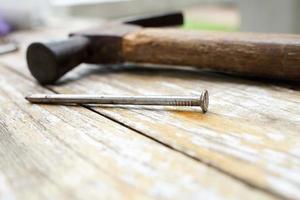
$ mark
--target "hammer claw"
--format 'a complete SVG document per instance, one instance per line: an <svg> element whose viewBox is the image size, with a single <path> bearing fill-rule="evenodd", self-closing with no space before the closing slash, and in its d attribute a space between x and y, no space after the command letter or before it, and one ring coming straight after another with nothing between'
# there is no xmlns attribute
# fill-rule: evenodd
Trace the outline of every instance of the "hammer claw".
<svg viewBox="0 0 300 200"><path fill-rule="evenodd" d="M178 11L179 12L172 12L158 15L154 15L136 18L133 18L122 21L124 22L122 23L136 25L144 27L161 27L176 26L183 25L184 21L184 17L182 12Z"/></svg>

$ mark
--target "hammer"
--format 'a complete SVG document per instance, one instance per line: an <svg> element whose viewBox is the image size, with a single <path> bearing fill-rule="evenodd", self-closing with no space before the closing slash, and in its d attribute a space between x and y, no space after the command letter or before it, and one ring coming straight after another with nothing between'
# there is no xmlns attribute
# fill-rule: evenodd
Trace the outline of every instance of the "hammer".
<svg viewBox="0 0 300 200"><path fill-rule="evenodd" d="M115 64L128 62L185 66L192 66L202 68L211 69L217 71L245 76L292 81L300 81L300 35L271 34L207 32L199 31L187 31L182 29L158 28L169 26L182 25L184 21L183 13L179 12L178 12L118 22L107 23L98 28L69 34L68 40L51 43L34 43L29 46L27 50L27 61L30 71L40 84L53 84L69 71L82 63L99 64Z"/></svg>

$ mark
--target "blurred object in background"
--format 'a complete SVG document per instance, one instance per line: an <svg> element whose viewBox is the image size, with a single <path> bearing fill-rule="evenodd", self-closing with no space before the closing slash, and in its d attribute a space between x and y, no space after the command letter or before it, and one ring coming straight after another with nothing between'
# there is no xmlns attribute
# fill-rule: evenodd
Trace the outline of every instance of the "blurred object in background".
<svg viewBox="0 0 300 200"><path fill-rule="evenodd" d="M236 4L231 0L184 0L186 1L178 0L162 0L158 1L148 0L49 0L56 13L60 13L60 16L71 16L88 18L103 19L103 18L110 19L127 17L132 16L149 15L157 13L162 13L177 10L185 10L185 23L184 28L189 29L220 31L237 31L239 28L239 24L240 20Z"/></svg>
<svg viewBox="0 0 300 200"><path fill-rule="evenodd" d="M7 35L9 32L10 34L11 28L7 21L5 20L1 17L1 12L0 14L0 38L3 36Z"/></svg>
<svg viewBox="0 0 300 200"><path fill-rule="evenodd" d="M242 23L241 24L241 29L242 31L274 33L293 33L300 34L300 25L299 21L300 17L300 0L238 0L239 5Z"/></svg>
<svg viewBox="0 0 300 200"><path fill-rule="evenodd" d="M188 29L197 30L221 31L238 31L240 24L240 18L238 10L236 4L230 3L224 4L211 4L195 6L191 8L187 8L184 13L185 15L185 23L184 28Z"/></svg>
<svg viewBox="0 0 300 200"><path fill-rule="evenodd" d="M45 23L49 8L48 0L28 0L24 1L16 0L0 0L0 11L1 15L11 26L13 30L26 29L27 29L43 25Z"/></svg>
<svg viewBox="0 0 300 200"><path fill-rule="evenodd" d="M6 36L11 32L11 28L7 21L0 17L0 55L1 55L12 52L17 50L17 44L13 41L9 40Z"/></svg>
<svg viewBox="0 0 300 200"><path fill-rule="evenodd" d="M191 6L200 5L204 3L221 3L232 2L232 0L158 0L97 0L50 0L51 4L54 6L55 10L61 10L69 15L85 17L115 18L125 17L135 15L144 15L156 13L160 13L175 10L182 10Z"/></svg>
<svg viewBox="0 0 300 200"><path fill-rule="evenodd" d="M194 20L186 22L189 24L185 27L192 28L214 30L236 31L238 30L251 32L282 33L300 33L300 23L297 22L300 17L300 0L161 0L157 1L149 0L50 0L51 4L56 12L60 12L68 16L71 16L101 18L118 18L133 15L151 14L179 9L188 9L192 8L194 13L197 12L195 8L199 8L199 16L210 11L209 9L205 10L200 8L204 5L212 5L218 7L223 7L223 9L219 9L221 14L213 11L214 15L210 15L211 19L217 19L222 20L224 11L228 10L228 6L239 8L234 15L240 15L237 20L233 23L228 24L224 26L223 21L222 23L208 22L201 20L201 25L195 25Z"/></svg>
<svg viewBox="0 0 300 200"><path fill-rule="evenodd" d="M238 31L238 30L250 32L300 33L300 23L297 22L300 17L300 0L158 0L63 0L28 0L24 1L16 0L0 0L0 13L11 26L13 30L32 28L46 24L54 18L63 23L65 19L75 17L83 19L110 19L159 13L176 10L186 10L187 21L184 28L193 29L223 31Z"/></svg>

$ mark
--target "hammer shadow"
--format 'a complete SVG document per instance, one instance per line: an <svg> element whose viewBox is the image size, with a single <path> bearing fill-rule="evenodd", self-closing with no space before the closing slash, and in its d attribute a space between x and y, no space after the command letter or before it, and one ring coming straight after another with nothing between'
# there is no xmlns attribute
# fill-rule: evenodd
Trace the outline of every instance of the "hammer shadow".
<svg viewBox="0 0 300 200"><path fill-rule="evenodd" d="M62 79L55 83L55 86L59 86L74 82L79 81L82 79L87 78L93 75L105 76L105 75L119 72L126 71L126 70L128 67L120 65L95 65L83 64L81 65L70 72L64 77Z"/></svg>
<svg viewBox="0 0 300 200"><path fill-rule="evenodd" d="M61 85L76 81L94 75L100 76L104 76L108 74L114 74L118 73L123 74L132 74L137 75L142 77L145 76L147 77L152 76L158 76L181 79L184 80L200 80L217 83L231 83L253 85L259 86L260 85L272 85L289 89L300 91L300 81L282 81L272 79L268 79L253 77L247 77L239 75L212 71L213 70L194 68L196 67L181 67L169 66L147 65L127 64L122 65L87 65L81 66L77 69L73 71L70 75L58 82L56 85Z"/></svg>

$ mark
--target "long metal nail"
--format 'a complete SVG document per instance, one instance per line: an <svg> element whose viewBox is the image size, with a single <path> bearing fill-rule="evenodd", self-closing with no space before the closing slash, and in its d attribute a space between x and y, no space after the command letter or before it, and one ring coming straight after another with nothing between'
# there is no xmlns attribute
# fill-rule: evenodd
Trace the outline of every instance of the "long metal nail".
<svg viewBox="0 0 300 200"><path fill-rule="evenodd" d="M201 94L199 98L199 96L119 96L85 95L80 95L58 94L36 94L25 97L29 102L39 104L107 104L130 105L154 105L177 106L200 106L203 112L205 113L208 111L209 101L209 96L208 91L204 90Z"/></svg>

